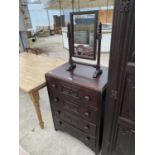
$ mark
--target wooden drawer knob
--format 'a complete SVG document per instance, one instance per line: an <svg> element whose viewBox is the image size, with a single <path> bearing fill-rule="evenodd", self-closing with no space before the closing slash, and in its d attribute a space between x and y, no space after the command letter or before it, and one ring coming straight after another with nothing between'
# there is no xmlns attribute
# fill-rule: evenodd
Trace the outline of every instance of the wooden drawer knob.
<svg viewBox="0 0 155 155"><path fill-rule="evenodd" d="M90 137L86 137L85 140L85 141L89 141L90 139Z"/></svg>
<svg viewBox="0 0 155 155"><path fill-rule="evenodd" d="M69 94L73 94L73 91L71 90L68 91Z"/></svg>
<svg viewBox="0 0 155 155"><path fill-rule="evenodd" d="M57 112L56 110L56 115L60 115L61 111L59 109Z"/></svg>
<svg viewBox="0 0 155 155"><path fill-rule="evenodd" d="M69 90L68 92L67 90L67 94L72 95L74 95L75 92L71 90Z"/></svg>
<svg viewBox="0 0 155 155"><path fill-rule="evenodd" d="M88 130L90 128L89 125L86 125L84 128L84 130Z"/></svg>
<svg viewBox="0 0 155 155"><path fill-rule="evenodd" d="M90 113L86 112L85 111L84 116L88 117L90 115L88 114Z"/></svg>
<svg viewBox="0 0 155 155"><path fill-rule="evenodd" d="M84 99L87 101L90 101L90 96L86 95L85 97L84 95Z"/></svg>
<svg viewBox="0 0 155 155"><path fill-rule="evenodd" d="M62 121L59 121L59 124L62 125Z"/></svg>
<svg viewBox="0 0 155 155"><path fill-rule="evenodd" d="M55 99L54 97L54 102L58 102L59 100L60 99L56 97Z"/></svg>
<svg viewBox="0 0 155 155"><path fill-rule="evenodd" d="M52 84L52 88L56 88L56 84Z"/></svg>

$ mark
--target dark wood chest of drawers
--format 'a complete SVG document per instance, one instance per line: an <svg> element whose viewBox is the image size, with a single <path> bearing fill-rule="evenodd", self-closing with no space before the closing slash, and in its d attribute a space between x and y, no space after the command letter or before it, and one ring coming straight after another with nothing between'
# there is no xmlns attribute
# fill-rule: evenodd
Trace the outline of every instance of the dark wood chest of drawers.
<svg viewBox="0 0 155 155"><path fill-rule="evenodd" d="M94 72L95 68L79 65L77 65L76 69L72 72L65 71L70 65L67 63L47 73L45 77L46 77L47 87L50 100L50 104L54 123L55 129L58 130L64 131L77 138L80 140L94 151L98 153L100 149L102 136L101 134L102 130L102 123L104 107L104 100L107 78L108 69L102 66L103 74L98 78L94 79L92 76Z"/></svg>

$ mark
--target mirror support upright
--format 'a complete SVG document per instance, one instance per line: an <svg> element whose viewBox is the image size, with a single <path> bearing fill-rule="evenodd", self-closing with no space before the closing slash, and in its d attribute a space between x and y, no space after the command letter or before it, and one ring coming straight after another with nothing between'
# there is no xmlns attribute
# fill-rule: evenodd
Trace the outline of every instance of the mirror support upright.
<svg viewBox="0 0 155 155"><path fill-rule="evenodd" d="M97 36L98 42L98 50L97 54L98 52L97 63L96 70L93 75L93 78L97 78L98 76L102 74L102 70L100 68L100 55L101 51L100 53L101 48L101 44L102 34L102 23L100 23L99 26L99 31Z"/></svg>
<svg viewBox="0 0 155 155"><path fill-rule="evenodd" d="M68 33L67 34L68 39L69 51L69 61L70 65L68 69L67 70L67 71L71 71L76 68L76 63L75 65L72 61L72 55L71 51L72 53L71 49L72 51L71 40L71 28L69 23L67 26Z"/></svg>

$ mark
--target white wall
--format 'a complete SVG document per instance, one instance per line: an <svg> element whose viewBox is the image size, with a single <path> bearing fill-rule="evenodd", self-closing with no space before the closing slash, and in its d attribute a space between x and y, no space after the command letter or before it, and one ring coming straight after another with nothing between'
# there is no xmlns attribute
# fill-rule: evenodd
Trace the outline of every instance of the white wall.
<svg viewBox="0 0 155 155"><path fill-rule="evenodd" d="M28 7L29 11L32 24L33 29L37 28L35 27L38 26L49 26L47 14L47 12L44 8L43 10L43 5L41 4L28 4ZM61 14L59 12L59 10L48 10L49 15L50 19L50 25L52 29L53 27L53 15L57 15Z"/></svg>

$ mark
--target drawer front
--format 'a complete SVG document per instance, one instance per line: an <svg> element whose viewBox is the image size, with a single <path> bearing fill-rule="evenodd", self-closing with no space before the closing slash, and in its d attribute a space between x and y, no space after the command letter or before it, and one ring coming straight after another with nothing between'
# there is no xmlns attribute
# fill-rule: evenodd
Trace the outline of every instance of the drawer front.
<svg viewBox="0 0 155 155"><path fill-rule="evenodd" d="M87 103L87 105L97 108L98 108L98 93L95 91L91 90L84 88L86 89L81 89L80 93L79 91L79 96L82 101L86 103Z"/></svg>
<svg viewBox="0 0 155 155"><path fill-rule="evenodd" d="M89 107L82 102L81 103L74 100L66 99L66 97L62 96L60 95L62 94L54 93L51 96L51 106L53 109L56 108L60 108L72 113L73 114L75 114L80 117L92 123L96 124L97 118L97 111L93 109L90 107Z"/></svg>
<svg viewBox="0 0 155 155"><path fill-rule="evenodd" d="M61 94L53 93L51 95L51 100L50 98L52 107L56 107L54 106L58 107L62 107L63 105L63 98L59 95Z"/></svg>
<svg viewBox="0 0 155 155"><path fill-rule="evenodd" d="M75 127L80 129L87 134L95 137L96 131L96 125L90 123L84 120L69 113L65 111L63 113L63 117L62 119L66 122L74 126Z"/></svg>
<svg viewBox="0 0 155 155"><path fill-rule="evenodd" d="M97 120L97 112L90 109L91 108L85 107L81 107L81 112L82 116L84 119L96 124Z"/></svg>
<svg viewBox="0 0 155 155"><path fill-rule="evenodd" d="M64 100L63 101L63 107L65 110L70 111L74 113L79 114L80 112L80 103L74 101Z"/></svg>
<svg viewBox="0 0 155 155"><path fill-rule="evenodd" d="M72 97L79 100L81 103L81 101L87 104L89 105L87 106L91 106L97 108L98 106L98 93L95 91L87 89L89 88L84 88L80 87L67 83L62 83L61 86L61 91L64 95Z"/></svg>
<svg viewBox="0 0 155 155"><path fill-rule="evenodd" d="M96 124L97 118L97 111L96 111L90 107L86 106L83 102L79 103L81 102L77 102L73 100L71 100L63 99L63 109L64 109L77 115L88 121L92 122L92 123Z"/></svg>
<svg viewBox="0 0 155 155"><path fill-rule="evenodd" d="M68 133L73 136L82 141L82 142L93 150L95 150L95 145L96 139L92 137L87 135L88 134L85 134L81 131L80 130L75 128L67 123L56 117L54 117L54 121L55 123L56 129L67 132Z"/></svg>
<svg viewBox="0 0 155 155"><path fill-rule="evenodd" d="M52 111L53 115L54 115L59 118L63 118L63 109L61 107L53 106L52 107Z"/></svg>
<svg viewBox="0 0 155 155"><path fill-rule="evenodd" d="M98 99L99 97L97 92L93 90L91 90L87 88L73 85L74 84L64 82L54 78L49 78L51 79L47 79L48 88L50 93L53 92L58 92L63 94L69 97L71 97L80 101L81 103L81 101L85 103L89 106L91 106L95 108L98 108Z"/></svg>
<svg viewBox="0 0 155 155"><path fill-rule="evenodd" d="M95 125L80 118L67 112L68 111L65 111L62 109L58 107L52 107L52 111L54 115L55 116L61 119L77 128L81 130L87 134L95 137L96 133L96 125Z"/></svg>
<svg viewBox="0 0 155 155"><path fill-rule="evenodd" d="M69 85L65 84L62 84L61 88L61 92L66 95L68 95L74 97L79 98L79 89L76 87L72 85L68 84Z"/></svg>

